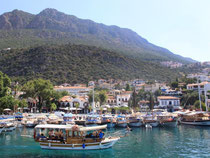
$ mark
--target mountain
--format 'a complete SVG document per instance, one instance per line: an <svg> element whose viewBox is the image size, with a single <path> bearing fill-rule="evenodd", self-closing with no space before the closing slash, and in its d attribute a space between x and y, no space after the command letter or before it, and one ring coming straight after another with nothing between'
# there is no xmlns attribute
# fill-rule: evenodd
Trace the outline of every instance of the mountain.
<svg viewBox="0 0 210 158"><path fill-rule="evenodd" d="M65 14L54 9L46 9L39 13L40 14L35 15L18 10L15 10L11 12L5 13L0 16L0 49L7 48L23 48L30 47L39 46L47 44L68 44L66 43L80 44L98 47L109 50L113 52L116 52L120 55L124 55L130 58L137 59L140 61L146 61L158 63L162 61L168 61L170 60L180 62L185 64L195 62L194 60L177 55L164 48L162 48L150 43L145 39L140 36L135 32L129 29L123 28L116 26L109 26L102 24L96 23L90 20L80 19L74 16Z"/></svg>
<svg viewBox="0 0 210 158"><path fill-rule="evenodd" d="M144 79L166 81L175 80L175 78L179 76L179 73L174 70L167 68L159 66L159 64L149 63L128 57L115 52L93 46L78 45L70 44L64 45L48 45L31 48L18 49L4 50L0 51L0 71L1 71L7 74L15 80L20 82L24 82L28 80L40 77L45 79L49 79L56 84L60 84L65 82L72 83L87 83L87 81L103 78L106 79L111 79L109 78L127 80L136 78L140 78Z"/></svg>

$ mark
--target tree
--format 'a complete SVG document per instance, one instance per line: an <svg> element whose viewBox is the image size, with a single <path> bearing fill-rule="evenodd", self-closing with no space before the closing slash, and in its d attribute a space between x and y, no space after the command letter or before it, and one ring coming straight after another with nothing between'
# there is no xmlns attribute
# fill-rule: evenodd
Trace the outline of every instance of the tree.
<svg viewBox="0 0 210 158"><path fill-rule="evenodd" d="M152 93L150 91L149 96L149 106L150 110L153 110L154 106L154 97Z"/></svg>
<svg viewBox="0 0 210 158"><path fill-rule="evenodd" d="M92 106L90 106L92 105L88 106L89 111L91 112L92 110Z"/></svg>
<svg viewBox="0 0 210 158"><path fill-rule="evenodd" d="M196 109L200 109L200 101L198 99L194 104L194 105ZM206 106L204 102L201 102L202 111L206 111Z"/></svg>
<svg viewBox="0 0 210 158"><path fill-rule="evenodd" d="M15 101L17 100L13 99L15 98L10 95L6 95L8 96L1 97L0 100L0 113L2 113L5 108L9 108L9 109L13 110L15 105L16 105L17 102Z"/></svg>
<svg viewBox="0 0 210 158"><path fill-rule="evenodd" d="M79 108L79 104L80 103L76 102L74 104L76 108L76 115L77 113L77 109Z"/></svg>
<svg viewBox="0 0 210 158"><path fill-rule="evenodd" d="M183 108L187 108L188 105L194 105L195 102L199 99L199 95L197 91L186 91L186 94L183 94L182 98L181 96L181 105L185 107ZM201 95L201 101L204 101L204 97L205 96Z"/></svg>
<svg viewBox="0 0 210 158"><path fill-rule="evenodd" d="M108 97L106 93L107 92L103 90L101 91L100 91L98 95L100 103L100 105L101 105L106 102Z"/></svg>
<svg viewBox="0 0 210 158"><path fill-rule="evenodd" d="M58 108L57 107L55 103L51 103L50 106L50 112L54 111Z"/></svg>
<svg viewBox="0 0 210 158"><path fill-rule="evenodd" d="M93 101L93 91L90 91L88 94L89 98L88 99L89 103L92 103ZM99 97L98 93L94 91L94 101L97 102L99 101Z"/></svg>
<svg viewBox="0 0 210 158"><path fill-rule="evenodd" d="M131 101L131 107L135 110L136 107L138 107L138 102L139 100L137 96L136 90L134 89L132 94Z"/></svg>
<svg viewBox="0 0 210 158"><path fill-rule="evenodd" d="M112 112L112 108L108 108L107 110L110 114Z"/></svg>
<svg viewBox="0 0 210 158"><path fill-rule="evenodd" d="M35 99L38 98L38 107L39 111L40 111L42 107L44 102L46 102L50 100L54 93L53 92L53 87L52 83L48 80L40 79L37 79L29 81L25 84L24 85L22 89L25 93L24 97L30 97Z"/></svg>
<svg viewBox="0 0 210 158"><path fill-rule="evenodd" d="M129 84L127 82L125 90L127 91L131 91L131 88Z"/></svg>
<svg viewBox="0 0 210 158"><path fill-rule="evenodd" d="M100 112L101 116L103 112L103 108L101 107L100 107Z"/></svg>
<svg viewBox="0 0 210 158"><path fill-rule="evenodd" d="M10 91L11 81L9 77L5 74L3 74L0 70L0 97L3 97L7 95L10 95Z"/></svg>
<svg viewBox="0 0 210 158"><path fill-rule="evenodd" d="M175 81L171 83L171 86L173 89L178 88L178 83L179 82Z"/></svg>
<svg viewBox="0 0 210 158"><path fill-rule="evenodd" d="M0 70L0 113L2 113L5 108L9 108L14 110L14 108L17 103L17 102L11 94L11 90L10 85L11 87L11 81L9 77L5 74L3 74Z"/></svg>
<svg viewBox="0 0 210 158"><path fill-rule="evenodd" d="M19 99L18 106L19 108L23 109L24 107L28 107L28 104L26 100L24 99L20 100ZM21 109L21 111L22 111L22 110Z"/></svg>

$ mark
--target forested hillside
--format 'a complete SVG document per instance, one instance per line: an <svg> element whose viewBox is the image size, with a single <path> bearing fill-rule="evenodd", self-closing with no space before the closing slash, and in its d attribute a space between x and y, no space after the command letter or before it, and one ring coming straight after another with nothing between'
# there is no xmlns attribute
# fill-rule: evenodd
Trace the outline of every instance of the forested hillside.
<svg viewBox="0 0 210 158"><path fill-rule="evenodd" d="M127 80L129 79L140 78L152 80L159 80L163 81L175 79L179 74L173 70L163 67L153 63L136 60L132 58L127 57L111 51L99 48L93 46L77 45L68 44L66 45L49 45L36 47L32 48L22 49L13 49L9 51L0 51L0 70L16 80L23 81L31 79L40 77L45 79L49 79L54 83L58 84L66 82L73 83L85 83L91 80L102 78L108 79L109 78Z"/></svg>

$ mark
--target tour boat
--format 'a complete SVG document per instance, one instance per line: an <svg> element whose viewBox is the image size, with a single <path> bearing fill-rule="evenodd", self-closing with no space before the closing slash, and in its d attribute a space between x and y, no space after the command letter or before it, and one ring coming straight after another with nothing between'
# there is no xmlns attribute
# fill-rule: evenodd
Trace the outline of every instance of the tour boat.
<svg viewBox="0 0 210 158"><path fill-rule="evenodd" d="M181 124L191 125L202 126L210 126L210 113L204 112L189 112L191 113L182 114L179 120Z"/></svg>
<svg viewBox="0 0 210 158"><path fill-rule="evenodd" d="M140 118L134 117L129 117L128 120L129 123L127 124L131 127L139 127L143 125L142 120Z"/></svg>
<svg viewBox="0 0 210 158"><path fill-rule="evenodd" d="M44 149L50 149L71 150L84 150L103 149L110 148L121 138L119 137L105 137L101 130L107 128L107 125L95 126L90 127L86 127L75 125L60 125L50 124L46 124L44 125L37 125L34 129L34 137L35 141L39 142L41 148ZM96 135L94 135L95 131L99 131L97 130L101 131L99 133L99 137ZM52 136L53 131L53 130L61 134L53 135Z"/></svg>

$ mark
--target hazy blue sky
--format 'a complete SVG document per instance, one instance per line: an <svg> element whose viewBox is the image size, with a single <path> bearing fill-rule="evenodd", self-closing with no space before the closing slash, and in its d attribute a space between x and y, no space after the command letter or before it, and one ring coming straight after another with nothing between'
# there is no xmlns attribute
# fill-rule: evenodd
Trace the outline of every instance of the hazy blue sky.
<svg viewBox="0 0 210 158"><path fill-rule="evenodd" d="M210 0L32 0L1 0L0 9L0 14L11 11L14 9L18 9L36 14L46 8L54 8L60 11L85 19L90 19L96 22L103 23L109 25L117 25L125 28L129 28L136 32L150 42L168 49L175 53L186 57L190 57L196 60L203 61L210 61Z"/></svg>

